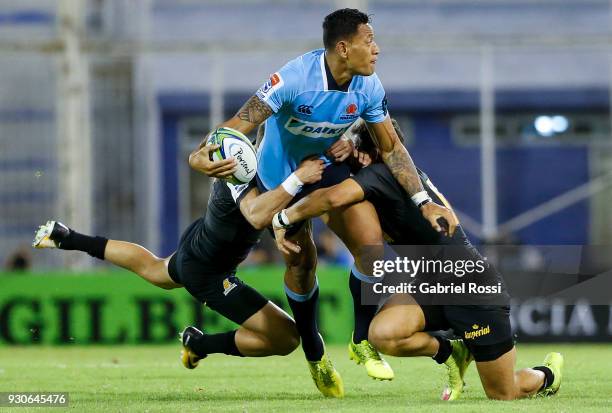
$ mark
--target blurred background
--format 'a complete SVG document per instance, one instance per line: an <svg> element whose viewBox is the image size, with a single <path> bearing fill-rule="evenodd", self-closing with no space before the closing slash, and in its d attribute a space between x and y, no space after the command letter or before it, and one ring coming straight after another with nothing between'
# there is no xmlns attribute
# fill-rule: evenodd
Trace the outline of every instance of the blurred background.
<svg viewBox="0 0 612 413"><path fill-rule="evenodd" d="M387 92L390 114L401 122L412 157L456 208L465 229L476 243L504 243L534 245L612 245L612 42L612 2L605 0L348 0L340 1L294 0L1 0L0 9L0 258L10 278L15 270L52 271L100 271L100 265L83 254L63 254L52 251L31 251L29 247L35 227L53 217L81 231L143 244L162 257L172 253L182 229L206 210L210 180L188 168L187 156L213 126L232 115L272 73L294 57L321 46L323 16L340 7L356 7L371 14L381 55L376 70ZM343 275L352 260L340 242L318 222L317 242L323 262L337 265ZM248 265L278 263L278 256L268 235L249 258ZM593 315L597 335L612 336L611 310L589 308L604 315ZM545 319L554 304L544 303ZM272 267L280 282L281 267ZM563 316L571 322L572 307ZM525 323L538 322L528 314ZM575 336L589 335L578 329Z"/></svg>

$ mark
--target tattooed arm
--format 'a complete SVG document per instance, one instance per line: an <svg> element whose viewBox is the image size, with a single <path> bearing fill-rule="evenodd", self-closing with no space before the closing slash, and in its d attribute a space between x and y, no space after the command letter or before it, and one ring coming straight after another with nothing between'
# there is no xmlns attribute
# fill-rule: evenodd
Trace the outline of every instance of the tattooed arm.
<svg viewBox="0 0 612 413"><path fill-rule="evenodd" d="M382 123L368 123L367 126L380 152L384 162L391 171L396 179L410 196L424 190L411 157L406 149L400 141L389 117L387 117Z"/></svg>
<svg viewBox="0 0 612 413"><path fill-rule="evenodd" d="M246 135L273 114L273 110L256 96L252 96L232 118L221 124L217 127L229 127L238 130ZM234 173L236 169L236 160L230 159L219 161L212 161L210 158L210 153L217 149L217 145L206 145L207 135L203 140L199 147L192 152L189 157L189 164L192 168L209 176L221 178L227 177Z"/></svg>
<svg viewBox="0 0 612 413"><path fill-rule="evenodd" d="M244 133L247 134L274 113L268 104L264 102L258 97L254 95L242 107L230 120L220 125L230 127L239 130Z"/></svg>
<svg viewBox="0 0 612 413"><path fill-rule="evenodd" d="M399 139L389 116L383 122L377 123L368 123L367 126L377 146L380 151L384 162L396 179L408 194L412 196L424 190L414 164L407 150L402 144ZM421 211L423 215L438 232L445 231L437 220L444 219L448 224L448 235L452 236L458 223L455 215L448 209L433 202L429 202L421 206Z"/></svg>

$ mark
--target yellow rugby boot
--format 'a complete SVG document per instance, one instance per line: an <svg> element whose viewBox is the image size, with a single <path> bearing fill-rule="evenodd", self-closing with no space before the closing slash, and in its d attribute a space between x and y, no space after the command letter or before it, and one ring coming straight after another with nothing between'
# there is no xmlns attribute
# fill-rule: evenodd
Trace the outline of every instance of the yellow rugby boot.
<svg viewBox="0 0 612 413"><path fill-rule="evenodd" d="M344 387L342 379L340 375L334 367L326 353L324 353L322 359L319 361L307 361L312 378L318 390L326 397L340 398L344 397Z"/></svg>
<svg viewBox="0 0 612 413"><path fill-rule="evenodd" d="M546 355L543 365L551 370L554 376L553 382L543 389L539 391L536 395L544 397L551 396L555 395L558 391L560 387L562 378L562 371L564 363L564 359L562 354L555 352L551 352Z"/></svg>
<svg viewBox="0 0 612 413"><path fill-rule="evenodd" d="M351 338L348 346L349 358L359 364L363 364L365 367L368 375L374 379L379 380L393 380L394 376L394 372L388 363L384 360L376 349L366 340L362 340L359 344L355 344Z"/></svg>
<svg viewBox="0 0 612 413"><path fill-rule="evenodd" d="M451 401L458 399L463 391L464 384L464 376L469 364L473 361L473 357L463 340L451 340L452 352L448 359L444 363L447 369L447 383L442 393L441 398L442 400Z"/></svg>

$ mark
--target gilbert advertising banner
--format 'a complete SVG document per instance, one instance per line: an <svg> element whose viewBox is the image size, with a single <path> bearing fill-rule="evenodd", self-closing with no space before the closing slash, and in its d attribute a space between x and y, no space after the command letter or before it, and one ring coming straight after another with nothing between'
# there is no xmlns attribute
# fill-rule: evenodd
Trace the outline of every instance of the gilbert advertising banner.
<svg viewBox="0 0 612 413"><path fill-rule="evenodd" d="M184 289L162 290L147 283L129 272L115 271L78 274L54 273L19 274L13 273L0 273L0 346L13 345L70 344L116 344L171 343L177 342L177 333L187 325L196 325L213 332L234 328L233 324L194 300ZM580 299L534 297L520 300L512 299L512 322L518 342L566 341L571 342L608 342L612 340L612 306ZM348 287L348 272L345 268L322 267L318 272L320 291L319 326L328 343L346 343L350 339L353 324L352 303ZM289 312L283 290L282 282L283 267L272 267L241 270L238 276Z"/></svg>

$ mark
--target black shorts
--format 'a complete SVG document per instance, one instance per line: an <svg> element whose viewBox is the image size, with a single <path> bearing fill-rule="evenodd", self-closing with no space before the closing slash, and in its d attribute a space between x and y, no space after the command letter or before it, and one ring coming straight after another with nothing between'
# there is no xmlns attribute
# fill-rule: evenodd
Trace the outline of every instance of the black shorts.
<svg viewBox="0 0 612 413"><path fill-rule="evenodd" d="M321 180L313 184L304 185L300 191L290 202L287 207L291 206L317 189L326 188L339 184L351 176L350 167L345 163L332 163L324 169ZM293 223L287 231L286 235L289 236L295 235L303 226L305 221ZM258 176L256 176L258 188L261 194L268 191L260 180ZM274 237L273 232L272 235Z"/></svg>
<svg viewBox="0 0 612 413"><path fill-rule="evenodd" d="M454 333L462 338L472 353L476 361L482 362L495 360L512 349L514 345L509 317L510 311L509 306L473 306L425 305L421 307L425 316L425 331L433 331L453 329Z"/></svg>
<svg viewBox="0 0 612 413"><path fill-rule="evenodd" d="M201 259L193 255L186 246L181 245L175 254L171 257L168 268L169 273L174 282L183 285L188 292L199 301L218 313L237 324L241 324L265 306L268 301L263 295L239 279L233 271L223 274L210 274L209 265Z"/></svg>

